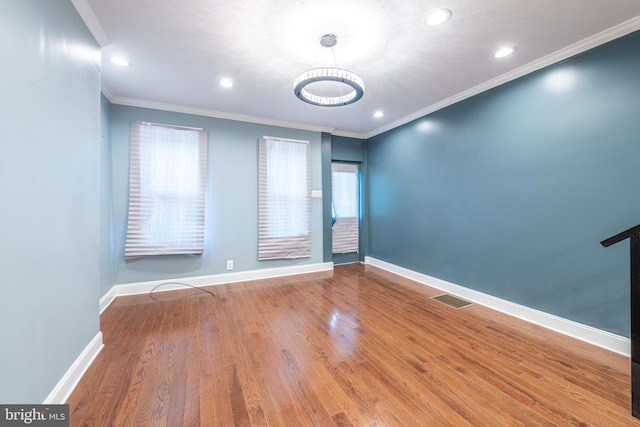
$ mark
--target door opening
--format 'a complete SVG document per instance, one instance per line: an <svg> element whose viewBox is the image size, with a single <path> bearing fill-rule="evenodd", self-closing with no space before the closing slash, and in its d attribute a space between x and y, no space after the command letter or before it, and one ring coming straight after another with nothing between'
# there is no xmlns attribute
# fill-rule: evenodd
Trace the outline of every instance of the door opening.
<svg viewBox="0 0 640 427"><path fill-rule="evenodd" d="M351 263L360 261L360 229L361 219L360 182L360 167L359 163L332 162L331 180L332 184L332 251L334 264L340 264Z"/></svg>

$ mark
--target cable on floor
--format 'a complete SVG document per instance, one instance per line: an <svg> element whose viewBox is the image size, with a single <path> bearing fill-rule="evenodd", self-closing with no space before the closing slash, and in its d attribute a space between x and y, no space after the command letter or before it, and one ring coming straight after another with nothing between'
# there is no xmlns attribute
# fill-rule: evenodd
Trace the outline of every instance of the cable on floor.
<svg viewBox="0 0 640 427"><path fill-rule="evenodd" d="M172 285L180 285L190 287L209 294L215 298L216 298L215 294L212 292L208 290L201 287L196 286L181 282L175 282L169 281L171 282L164 282L155 286L154 288L150 290L149 294L150 298L154 300L155 301L159 301L159 300L153 297L153 292L158 288L162 286L174 284Z"/></svg>

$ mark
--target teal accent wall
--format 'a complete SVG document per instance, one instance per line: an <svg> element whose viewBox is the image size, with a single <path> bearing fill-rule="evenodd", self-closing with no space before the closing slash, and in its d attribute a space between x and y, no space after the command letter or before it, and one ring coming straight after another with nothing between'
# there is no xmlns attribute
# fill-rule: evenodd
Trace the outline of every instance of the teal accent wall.
<svg viewBox="0 0 640 427"><path fill-rule="evenodd" d="M552 314L624 336L629 336L629 266L627 242L603 249L599 241L640 223L640 199L638 195L640 147L640 33L634 33L466 100L368 140L370 256Z"/></svg>
<svg viewBox="0 0 640 427"><path fill-rule="evenodd" d="M331 158L332 160L353 162L365 162L365 153L364 149L365 145L365 140L339 136L332 136L332 145Z"/></svg>
<svg viewBox="0 0 640 427"><path fill-rule="evenodd" d="M262 136L272 136L310 141L312 154L312 190L322 190L321 133L178 113L118 105L111 105L111 132L113 171L113 220L115 256L115 281L120 284L227 273L225 260L234 259L234 272L319 263L323 263L323 231L322 198L312 198L312 253L310 258L287 260L257 261L258 152L258 139ZM127 219L130 134L130 123L135 120L203 128L208 131L208 183L205 251L202 257L180 256L165 256L151 257L129 263L124 260L124 247Z"/></svg>
<svg viewBox="0 0 640 427"><path fill-rule="evenodd" d="M0 261L2 276L0 296L0 403L42 403L84 349L99 332L98 304L100 287L100 88L99 47L69 0L4 0L0 5L0 50L3 64L0 68L1 93L0 112L2 135L0 161Z"/></svg>

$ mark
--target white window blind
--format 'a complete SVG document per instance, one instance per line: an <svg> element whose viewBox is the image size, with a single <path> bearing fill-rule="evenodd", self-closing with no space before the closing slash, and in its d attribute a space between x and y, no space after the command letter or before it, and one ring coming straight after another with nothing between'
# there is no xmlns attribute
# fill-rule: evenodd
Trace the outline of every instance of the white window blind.
<svg viewBox="0 0 640 427"><path fill-rule="evenodd" d="M339 163L332 163L332 191L333 207L335 211L336 219L332 229L332 253L338 254L358 252L359 244L359 176L357 164Z"/></svg>
<svg viewBox="0 0 640 427"><path fill-rule="evenodd" d="M125 260L130 261L153 255L185 254L202 255L204 248L204 237L207 149L207 132L201 129L188 128L133 121L131 125L131 138L128 221L125 248Z"/></svg>
<svg viewBox="0 0 640 427"><path fill-rule="evenodd" d="M259 140L259 228L258 260L311 257L311 191L310 146L309 142L268 137L264 137Z"/></svg>

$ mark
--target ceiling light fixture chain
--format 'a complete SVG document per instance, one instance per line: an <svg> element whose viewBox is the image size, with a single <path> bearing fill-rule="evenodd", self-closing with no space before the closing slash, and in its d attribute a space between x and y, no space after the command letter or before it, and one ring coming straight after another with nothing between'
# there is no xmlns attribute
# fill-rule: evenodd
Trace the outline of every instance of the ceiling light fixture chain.
<svg viewBox="0 0 640 427"><path fill-rule="evenodd" d="M335 56L334 47L337 43L337 39L335 35L329 33L324 35L320 39L320 43L322 47L331 48L334 65L333 67L322 67L308 70L300 74L294 81L294 94L303 101L316 106L328 106L326 107L347 105L358 101L364 94L364 83L362 79L353 72L343 69L337 67ZM339 96L326 96L315 94L305 88L311 84L318 82L338 82ZM353 89L347 94L342 94L342 83L349 86Z"/></svg>
<svg viewBox="0 0 640 427"><path fill-rule="evenodd" d="M334 47L337 42L335 35L331 34L323 36L324 37L330 37L330 45L333 62L334 68L337 68L337 62L336 60ZM341 97L343 96L342 85L338 85L339 96ZM321 40L321 45L325 47L328 47L323 44L322 45L322 41Z"/></svg>

